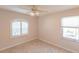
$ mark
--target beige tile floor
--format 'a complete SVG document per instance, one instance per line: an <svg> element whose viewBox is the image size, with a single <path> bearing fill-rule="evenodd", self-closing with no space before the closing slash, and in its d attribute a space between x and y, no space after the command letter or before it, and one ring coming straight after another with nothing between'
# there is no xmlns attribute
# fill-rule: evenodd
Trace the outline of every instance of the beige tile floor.
<svg viewBox="0 0 79 59"><path fill-rule="evenodd" d="M57 47L44 42L39 40L35 40L31 41L27 43L22 44L11 48L7 49L3 51L0 52L7 53L67 53L69 52L65 50Z"/></svg>

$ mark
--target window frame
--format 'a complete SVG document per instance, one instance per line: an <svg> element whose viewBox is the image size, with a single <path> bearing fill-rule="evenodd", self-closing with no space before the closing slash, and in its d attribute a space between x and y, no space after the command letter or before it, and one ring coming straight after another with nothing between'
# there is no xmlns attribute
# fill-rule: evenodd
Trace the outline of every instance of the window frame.
<svg viewBox="0 0 79 59"><path fill-rule="evenodd" d="M62 26L62 22L63 18L72 17L79 17L79 16L65 16L60 19L61 20L60 23L60 32L61 38L62 38L74 41L79 42L79 39L74 39L66 37L63 37L63 28L75 28L76 29L77 27L78 31L79 34L79 27L71 26Z"/></svg>
<svg viewBox="0 0 79 59"><path fill-rule="evenodd" d="M28 34L29 32L29 24L28 20L24 19L16 19L10 22L10 37L13 38L20 37ZM14 35L13 37L12 32L12 23L15 22L20 22L20 35ZM22 22L24 22L28 23L28 27L27 32L26 34L22 34Z"/></svg>

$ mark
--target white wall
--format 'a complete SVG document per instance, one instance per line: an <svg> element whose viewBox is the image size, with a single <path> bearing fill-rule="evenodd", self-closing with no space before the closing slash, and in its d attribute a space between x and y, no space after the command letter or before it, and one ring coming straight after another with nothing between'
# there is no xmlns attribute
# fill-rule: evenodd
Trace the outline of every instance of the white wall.
<svg viewBox="0 0 79 59"><path fill-rule="evenodd" d="M0 50L2 50L6 48L11 47L18 44L29 41L35 39L37 39L37 18L35 17L33 17L22 14L10 11L0 9ZM16 18L20 19L24 19L28 20L29 24L29 34L28 35L20 36L22 37L12 38L10 32L10 27L11 21L15 20Z"/></svg>
<svg viewBox="0 0 79 59"><path fill-rule="evenodd" d="M45 41L49 43L54 44L58 46L60 46L67 49L72 50L74 52L79 52L79 43L73 42L72 41L65 38L62 38L60 31L60 23L61 17L68 16L79 15L79 9L75 9L61 12L54 14L51 13L51 14L44 16L39 17L39 19L38 21L38 17L33 17L18 13L5 10L0 9L0 50L2 50L8 47L9 47L19 44L23 42L27 42L34 39L39 39ZM10 31L10 22L15 19L17 18L23 19L27 19L28 17L29 25L29 34L27 35L16 38L11 38Z"/></svg>
<svg viewBox="0 0 79 59"><path fill-rule="evenodd" d="M79 42L74 42L68 39L62 37L60 30L61 29L60 26L61 25L60 22L62 17L69 16L77 16L75 15L79 16L79 8L75 9L73 9L65 11L60 12L53 14L52 13L48 15L39 17L39 22L38 20L39 24L39 36L40 40L46 41L46 42L57 45L58 46L66 49L72 52L79 52Z"/></svg>

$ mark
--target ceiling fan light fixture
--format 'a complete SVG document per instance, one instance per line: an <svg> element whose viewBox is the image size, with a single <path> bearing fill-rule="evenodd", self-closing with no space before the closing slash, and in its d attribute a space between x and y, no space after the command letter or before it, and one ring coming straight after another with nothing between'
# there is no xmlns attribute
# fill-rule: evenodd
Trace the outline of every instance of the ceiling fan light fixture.
<svg viewBox="0 0 79 59"><path fill-rule="evenodd" d="M31 12L30 15L33 16L39 16L39 12Z"/></svg>
<svg viewBox="0 0 79 59"><path fill-rule="evenodd" d="M32 11L30 14L31 16L35 16L35 15Z"/></svg>
<svg viewBox="0 0 79 59"><path fill-rule="evenodd" d="M36 12L35 15L38 16L39 16L39 12Z"/></svg>

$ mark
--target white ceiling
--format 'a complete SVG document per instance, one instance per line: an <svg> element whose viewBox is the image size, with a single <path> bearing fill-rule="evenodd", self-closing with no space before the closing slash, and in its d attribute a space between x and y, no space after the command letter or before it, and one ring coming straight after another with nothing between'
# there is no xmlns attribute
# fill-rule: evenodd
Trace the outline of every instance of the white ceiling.
<svg viewBox="0 0 79 59"><path fill-rule="evenodd" d="M45 11L46 12L41 12L40 15L44 15L50 13L54 13L66 10L69 10L70 9L79 7L79 6L75 5L36 5L37 9ZM1 8L8 10L17 12L29 15L29 12L31 12L32 5L0 5L0 9Z"/></svg>

